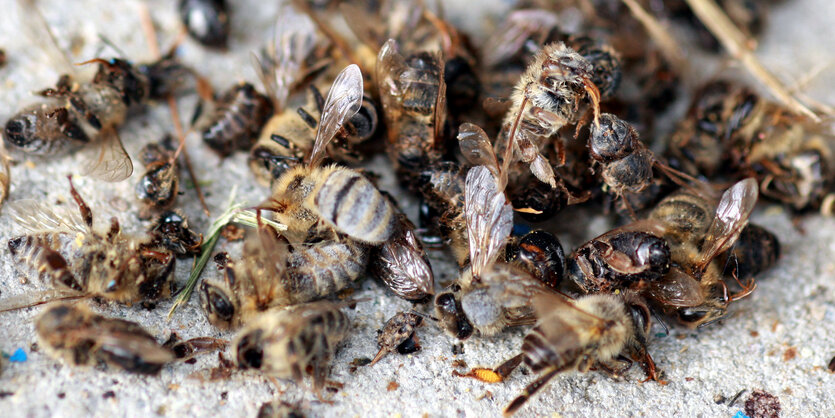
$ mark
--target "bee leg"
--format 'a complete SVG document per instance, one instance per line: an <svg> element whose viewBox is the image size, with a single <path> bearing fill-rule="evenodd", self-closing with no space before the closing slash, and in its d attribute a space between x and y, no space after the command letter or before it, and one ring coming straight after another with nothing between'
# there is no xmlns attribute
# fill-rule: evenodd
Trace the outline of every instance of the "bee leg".
<svg viewBox="0 0 835 418"><path fill-rule="evenodd" d="M327 382L326 376L327 374L327 365L329 361L328 355L323 358L318 357L313 359L313 368L312 372L313 382L313 388L317 398L320 401L329 404L333 404L333 401L324 398L323 394L323 390Z"/></svg>
<svg viewBox="0 0 835 418"><path fill-rule="evenodd" d="M565 369L565 367L561 368L553 368L530 384L523 390L522 394L513 400L504 410L504 416L510 416L519 410L534 394L547 385L548 382Z"/></svg>
<svg viewBox="0 0 835 418"><path fill-rule="evenodd" d="M651 380L657 382L662 385L666 385L668 382L660 378L654 361L645 346L641 346L638 351L636 360L641 362L643 366L645 373L647 377L639 382L644 383Z"/></svg>
<svg viewBox="0 0 835 418"><path fill-rule="evenodd" d="M93 218L92 211L75 188L72 181L72 177L70 174L68 177L69 182L71 194L74 200L79 207L79 210L83 220L88 227L92 227L93 222Z"/></svg>

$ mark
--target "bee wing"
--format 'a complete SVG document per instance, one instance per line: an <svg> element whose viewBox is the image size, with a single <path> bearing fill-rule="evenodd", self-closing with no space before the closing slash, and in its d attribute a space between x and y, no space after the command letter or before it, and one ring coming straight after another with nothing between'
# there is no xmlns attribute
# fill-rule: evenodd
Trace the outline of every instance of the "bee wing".
<svg viewBox="0 0 835 418"><path fill-rule="evenodd" d="M590 332L600 326L601 319L579 308L570 300L553 292L544 292L534 296L531 301L538 320L536 328L531 333L538 332L548 343L550 348L556 353L564 353L580 348L583 344L577 330L586 330Z"/></svg>
<svg viewBox="0 0 835 418"><path fill-rule="evenodd" d="M375 13L359 5L352 3L342 2L339 6L345 21L352 32L360 41L367 46L376 50L385 42L385 35L381 29L385 27L384 23L381 19L379 13Z"/></svg>
<svg viewBox="0 0 835 418"><path fill-rule="evenodd" d="M66 288L57 288L41 291L28 291L24 294L7 297L0 301L0 312L6 312L40 305L56 301L78 299L91 296L89 294Z"/></svg>
<svg viewBox="0 0 835 418"><path fill-rule="evenodd" d="M715 216L708 230L700 255L700 265L706 264L715 257L729 248L735 243L739 235L748 223L748 219L756 204L758 196L758 182L752 178L747 178L735 184L724 193L715 212Z"/></svg>
<svg viewBox="0 0 835 418"><path fill-rule="evenodd" d="M38 8L35 0L17 0L21 14L19 22L27 22L21 26L24 26L26 35L34 47L39 49L47 55L47 59L50 64L60 66L59 71L63 74L67 74L71 76L75 76L79 73L66 52L58 46L57 39L43 15Z"/></svg>
<svg viewBox="0 0 835 418"><path fill-rule="evenodd" d="M9 195L11 180L10 161L11 159L8 154L1 136L0 138L0 164L3 164L0 168L0 208Z"/></svg>
<svg viewBox="0 0 835 418"><path fill-rule="evenodd" d="M435 146L436 149L440 148L443 141L443 132L446 120L447 111L446 110L446 90L447 88L445 80L445 61L441 52L439 52L437 61L440 65L438 92L436 99L433 117L434 130L433 130Z"/></svg>
<svg viewBox="0 0 835 418"><path fill-rule="evenodd" d="M82 169L82 175L91 177L108 182L118 182L127 179L133 173L133 165L131 160L124 148L115 128L109 126L102 129L99 133L99 144L96 146L90 146L85 149L85 157L86 163Z"/></svg>
<svg viewBox="0 0 835 418"><path fill-rule="evenodd" d="M110 353L114 353L120 357L133 356L141 357L141 361L145 363L152 363L163 364L171 362L175 360L175 355L170 349L161 347L154 339L141 334L135 334L128 332L111 331L102 333L96 329L90 329L88 332L90 337L96 340L100 344L100 349Z"/></svg>
<svg viewBox="0 0 835 418"><path fill-rule="evenodd" d="M696 306L703 302L703 298L700 283L695 279L674 266L662 280L649 283L649 287L646 293L650 298L657 301L666 306L681 307Z"/></svg>
<svg viewBox="0 0 835 418"><path fill-rule="evenodd" d="M35 200L27 199L10 202L9 207L9 212L14 224L20 227L27 232L68 232L85 234L90 231L77 211L56 211L45 204Z"/></svg>
<svg viewBox="0 0 835 418"><path fill-rule="evenodd" d="M263 58L255 57L255 69L265 88L272 99L277 109L284 109L291 86L296 80L303 60L310 54L316 43L316 30L314 24L306 14L298 13L295 8L285 5L280 8L275 26L275 34Z"/></svg>
<svg viewBox="0 0 835 418"><path fill-rule="evenodd" d="M513 217L513 211L503 192L499 190L496 179L490 170L484 166L475 166L468 171L465 186L465 211L471 264L473 275L478 278L481 272L495 261L506 242L512 229Z"/></svg>
<svg viewBox="0 0 835 418"><path fill-rule="evenodd" d="M508 59L518 52L532 35L545 32L556 26L558 22L558 17L555 13L539 9L523 10L514 11L500 27L487 40L483 49L483 60L486 66L493 66Z"/></svg>
<svg viewBox="0 0 835 418"><path fill-rule="evenodd" d="M324 157L325 148L346 120L356 114L362 105L363 89L363 79L359 67L355 64L351 64L339 73L328 93L318 126L316 137L309 159L309 166L316 167Z"/></svg>
<svg viewBox="0 0 835 418"><path fill-rule="evenodd" d="M480 165L486 166L492 171L494 176L499 177L499 166L492 144L483 129L472 123L467 122L460 125L458 136L459 146L464 157L469 163L475 166Z"/></svg>
<svg viewBox="0 0 835 418"><path fill-rule="evenodd" d="M397 42L390 38L381 48L378 54L375 70L376 81L378 86L381 103L385 114L391 114L396 107L397 98L400 94L400 76L407 68L404 58L398 51Z"/></svg>

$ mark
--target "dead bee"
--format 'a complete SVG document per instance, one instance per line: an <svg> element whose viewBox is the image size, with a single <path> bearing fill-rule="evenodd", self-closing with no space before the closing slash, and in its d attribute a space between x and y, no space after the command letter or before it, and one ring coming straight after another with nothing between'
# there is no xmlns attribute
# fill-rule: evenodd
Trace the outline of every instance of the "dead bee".
<svg viewBox="0 0 835 418"><path fill-rule="evenodd" d="M10 239L8 244L13 260L26 276L46 278L56 290L27 295L20 300L8 299L0 311L7 310L43 303L54 298L98 297L126 304L155 301L169 296L176 258L170 250L156 245L153 239L128 236L124 235L117 220L113 218L107 231L99 231L93 228L93 213L70 182L71 193L79 208L79 214L71 213L62 216L43 204L28 200L16 201L11 205L12 217L18 225L26 230L27 234Z"/></svg>
<svg viewBox="0 0 835 418"><path fill-rule="evenodd" d="M166 209L173 205L179 191L179 165L175 157L175 148L171 137L167 135L160 141L147 144L140 151L140 162L145 166L146 172L140 179L135 188L136 194L143 206L139 217L145 218L150 216L151 211Z"/></svg>
<svg viewBox="0 0 835 418"><path fill-rule="evenodd" d="M106 181L120 181L132 175L133 165L120 140L116 130L134 110L154 98L162 98L181 90L185 79L194 75L193 71L178 62L171 52L153 63L136 65L126 60L117 58L107 59L96 58L85 62L98 64L98 70L91 81L78 81L76 71L69 65L54 87L42 90L38 94L48 100L24 108L7 121L4 128L4 141L11 148L30 155L56 156L85 146L87 153L82 173ZM26 14L38 14L34 19L43 20L32 2L20 2ZM50 32L37 39L39 44L45 39L54 39Z"/></svg>
<svg viewBox="0 0 835 418"><path fill-rule="evenodd" d="M423 316L410 312L399 312L387 321L382 330L378 331L378 336L377 343L380 349L371 362L369 366L373 365L383 358L387 354L395 350L402 351L401 348L415 344L416 336L416 328L420 327L423 323Z"/></svg>
<svg viewBox="0 0 835 418"><path fill-rule="evenodd" d="M736 242L727 253L723 275L727 279L734 278L741 281L749 281L759 274L773 266L779 258L781 252L778 238L771 232L759 225L749 223L741 232Z"/></svg>
<svg viewBox="0 0 835 418"><path fill-rule="evenodd" d="M422 52L403 57L397 50L397 43L393 40L388 40L379 51L376 70L376 78L387 128L387 152L403 185L413 184L414 177L423 169L439 161L444 153L442 134L446 115L446 85L444 79L444 67L442 58L437 54Z"/></svg>
<svg viewBox="0 0 835 418"><path fill-rule="evenodd" d="M178 9L181 21L191 36L200 43L206 46L220 48L225 48L230 30L230 22L228 12L228 7L225 0L179 0Z"/></svg>
<svg viewBox="0 0 835 418"><path fill-rule="evenodd" d="M598 123L599 113L600 92L592 81L594 67L589 61L572 49L562 43L547 45L537 54L517 85L512 98L513 103L504 120L501 135L506 135L510 146L514 149L519 159L530 166L531 172L541 181L549 184L553 188L557 188L557 179L550 162L540 153L540 149L564 126L577 121L581 115L580 111L581 101L587 97L591 102L596 125ZM564 155L558 150L558 166L564 159Z"/></svg>
<svg viewBox="0 0 835 418"><path fill-rule="evenodd" d="M191 359L200 354L208 352L223 350L230 341L209 337L200 337L187 340L180 340L176 333L172 333L167 340L161 346L171 350L177 360L184 361Z"/></svg>
<svg viewBox="0 0 835 418"><path fill-rule="evenodd" d="M288 226L287 236L293 242L303 242L311 228L321 220L330 227L356 241L373 245L383 244L393 234L397 223L396 212L392 204L371 182L358 172L333 165L321 168L320 164L325 155L325 147L347 119L360 109L363 94L362 76L358 67L352 64L345 68L335 80L325 103L313 147L304 164L287 171L278 178L272 188L272 197L262 206L273 211L278 221Z"/></svg>
<svg viewBox="0 0 835 418"><path fill-rule="evenodd" d="M283 308L274 308L266 311L254 318L238 334L233 343L237 366L244 369L254 369L268 376L291 379L300 384L305 373L312 375L314 392L321 398L321 392L326 382L330 361L336 351L338 344L350 331L350 320L340 309L342 305L328 301L319 301Z"/></svg>
<svg viewBox="0 0 835 418"><path fill-rule="evenodd" d="M296 406L294 406L283 401L273 401L269 402L265 402L259 409L256 418L304 418L305 416L303 412Z"/></svg>
<svg viewBox="0 0 835 418"><path fill-rule="evenodd" d="M249 165L259 182L268 185L286 171L302 162L303 157L311 151L324 104L324 99L317 84L311 84L307 102L291 111L286 105L289 92L307 79L301 71L306 59L313 55L318 37L313 24L307 16L296 13L291 7L284 7L277 28L276 41L258 61L257 70L274 104L274 113L263 129L260 137L250 152ZM378 110L375 102L370 95L365 94L359 111L348 118L327 147L328 155L336 161L355 163L363 158L356 148L374 136L378 128ZM323 79L332 81L332 64L320 69L318 64L314 64L306 71L314 76L319 72L325 71Z"/></svg>
<svg viewBox="0 0 835 418"><path fill-rule="evenodd" d="M730 303L748 295L757 287L753 279L743 285L740 293L730 295L724 279L720 256L733 246L748 223L748 218L756 203L758 187L756 181L750 178L739 182L726 191L718 202L709 189L685 191L674 194L663 200L649 215L649 219L660 223L664 231L663 237L669 244L672 264L670 271L659 280L648 283L641 293L665 313L674 315L680 322L690 327L705 326L724 317Z"/></svg>
<svg viewBox="0 0 835 418"><path fill-rule="evenodd" d="M627 294L621 295L601 294L584 296L572 301L553 293L533 296L533 305L540 319L535 327L525 336L522 346L522 353L510 359L491 373L491 382L502 381L523 361L530 369L539 374L536 380L527 386L524 391L507 406L504 412L505 416L514 414L533 396L559 374L572 371L584 373L594 367L608 371L612 374L619 374L629 368L632 362L627 356L638 354L645 363L650 378L656 379L654 364L646 349L647 336L650 326L650 313L642 301ZM479 378L478 368L464 376Z"/></svg>
<svg viewBox="0 0 835 418"><path fill-rule="evenodd" d="M542 230L534 230L521 237L515 237L510 239L505 252L506 262L517 265L525 270L537 279L553 289L557 289L566 274L566 260L563 248L558 239L552 234Z"/></svg>
<svg viewBox="0 0 835 418"><path fill-rule="evenodd" d="M446 332L463 339L467 337L465 330L474 330L485 336L494 335L509 326L531 324L537 320L529 304L531 296L550 290L541 282L532 277L528 272L509 264L497 262L498 257L505 248L512 228L513 210L504 193L507 178L506 171L509 158L504 159L501 167L493 151L492 145L484 132L474 125L462 126L459 138L462 152L471 163L481 162L468 172L465 187L465 206L464 215L466 220L470 258L470 267L463 272L452 288L436 297L436 312Z"/></svg>
<svg viewBox="0 0 835 418"><path fill-rule="evenodd" d="M52 356L77 366L87 366L104 365L121 369L131 373L150 375L158 374L163 366L175 360L175 355L170 349L160 346L152 335L145 330L137 323L115 318L107 318L92 312L82 305L55 304L50 306L36 319L35 328L41 343Z"/></svg>
<svg viewBox="0 0 835 418"><path fill-rule="evenodd" d="M160 215L152 225L148 232L156 246L168 249L178 256L195 256L199 254L203 240L202 235L193 231L189 226L186 217L178 211L166 211Z"/></svg>
<svg viewBox="0 0 835 418"><path fill-rule="evenodd" d="M749 88L725 81L715 81L703 87L691 106L688 116L678 127L667 150L672 159L689 173L711 177L722 175L737 179L743 177L754 177L760 182L760 193L764 196L784 203L797 210L819 208L835 180L835 155L833 134L825 127L801 116L794 115L777 104L766 101Z"/></svg>
<svg viewBox="0 0 835 418"><path fill-rule="evenodd" d="M370 271L384 283L386 287L398 296L411 301L424 301L434 294L434 276L422 244L415 233L415 225L398 209L392 197L387 195L392 201L393 206L397 209L397 223L396 228L390 239L374 250L371 256Z"/></svg>
<svg viewBox="0 0 835 418"><path fill-rule="evenodd" d="M262 128L272 114L273 106L269 98L256 90L254 86L246 82L241 82L234 86L214 102L211 110L195 121L195 129L199 132L204 142L211 148L224 157L237 150L249 150L257 139Z"/></svg>
<svg viewBox="0 0 835 418"><path fill-rule="evenodd" d="M230 261L225 265L223 282L217 283L202 281L199 292L202 307L210 323L221 328L235 328L247 323L254 316L270 308L292 305L326 297L346 288L365 271L368 251L364 246L351 240L334 236L314 242L310 240L304 243L290 247L270 226L263 224L258 227L257 233L246 241L243 253L245 257L239 261Z"/></svg>

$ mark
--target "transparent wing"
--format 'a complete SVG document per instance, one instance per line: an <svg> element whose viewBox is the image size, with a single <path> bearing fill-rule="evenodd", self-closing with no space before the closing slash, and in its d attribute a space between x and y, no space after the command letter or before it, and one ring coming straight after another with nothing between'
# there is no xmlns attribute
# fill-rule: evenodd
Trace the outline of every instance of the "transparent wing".
<svg viewBox="0 0 835 418"><path fill-rule="evenodd" d="M407 68L404 58L397 52L397 42L390 38L381 48L378 54L375 70L376 81L378 86L381 104L386 115L390 115L397 106L397 98L401 95L401 91L399 82L400 76Z"/></svg>
<svg viewBox="0 0 835 418"><path fill-rule="evenodd" d="M700 304L704 301L700 284L696 279L677 268L673 267L670 271L662 280L649 283L649 287L644 293L650 298L658 302L663 306L682 307L696 306Z"/></svg>
<svg viewBox="0 0 835 418"><path fill-rule="evenodd" d="M133 170L133 166L130 158L123 146L116 130L112 127L105 127L99 133L99 139L97 144L87 147L84 151L85 164L81 171L82 175L108 182L118 182L126 179L131 176Z"/></svg>
<svg viewBox="0 0 835 418"><path fill-rule="evenodd" d="M385 35L381 32L385 26L380 18L379 14L373 12L354 3L342 2L339 6L345 21L352 32L363 44L375 50L381 46L385 40Z"/></svg>
<svg viewBox="0 0 835 418"><path fill-rule="evenodd" d="M433 135L436 148L441 148L443 139L443 132L446 120L447 110L447 101L446 92L447 88L445 80L445 61L442 53L439 52L437 58L440 69L438 90L438 94L436 98L432 123L434 124Z"/></svg>
<svg viewBox="0 0 835 418"><path fill-rule="evenodd" d="M69 232L85 234L89 232L86 225L77 211L71 210L54 210L45 204L38 201L28 199L10 202L8 210L9 214L15 225L27 232Z"/></svg>
<svg viewBox="0 0 835 418"><path fill-rule="evenodd" d="M344 122L358 112L362 104L363 90L363 81L361 72L357 64L351 64L342 71L336 78L329 92L321 115L313 148L309 160L310 167L316 167L323 159L325 148L329 142L342 127Z"/></svg>
<svg viewBox="0 0 835 418"><path fill-rule="evenodd" d="M50 65L58 66L61 73L75 76L79 73L65 51L59 47L56 37L45 18L38 8L35 0L17 0L21 14L19 17L19 22L26 22L21 24L24 29L25 34L34 47L44 52Z"/></svg>
<svg viewBox="0 0 835 418"><path fill-rule="evenodd" d="M498 162L491 143L486 133L477 125L468 122L462 124L459 128L458 139L460 148L463 156L470 164L475 166L480 165L486 166L492 171L494 176L498 177L499 173L499 169Z"/></svg>
<svg viewBox="0 0 835 418"><path fill-rule="evenodd" d="M499 190L495 177L486 166L477 166L470 169L467 174L465 196L465 214L468 231L468 238L471 264L474 277L478 278L482 272L495 261L505 244L512 230L513 214L512 206L507 200L503 192Z"/></svg>
<svg viewBox="0 0 835 418"><path fill-rule="evenodd" d="M486 66L493 66L507 60L521 50L527 40L532 38L536 34L546 35L548 30L556 26L558 22L558 17L555 13L539 9L521 10L512 12L505 21L488 39L483 50L483 61Z"/></svg>
<svg viewBox="0 0 835 418"><path fill-rule="evenodd" d="M0 302L0 312L4 312L16 310L40 305L56 301L65 300L70 300L90 297L90 294L81 292L75 290L64 288L58 288L39 291L28 290L25 294L11 296L3 298Z"/></svg>
<svg viewBox="0 0 835 418"><path fill-rule="evenodd" d="M163 364L176 360L174 354L170 349L164 348L153 340L140 335L134 335L130 333L120 332L108 332L102 333L97 329L93 328L88 330L84 330L76 331L80 334L89 333L88 337L96 340L104 350L117 352L120 356L124 356L128 353L141 358L143 362Z"/></svg>
<svg viewBox="0 0 835 418"><path fill-rule="evenodd" d="M715 212L715 216L708 230L700 256L700 266L707 264L715 257L730 248L736 241L739 235L748 223L748 219L756 204L758 196L758 182L751 177L735 184L724 193Z"/></svg>
<svg viewBox="0 0 835 418"><path fill-rule="evenodd" d="M277 109L284 109L291 87L297 80L302 63L311 52L315 46L317 39L315 26L308 16L297 12L295 8L285 4L278 10L278 18L275 25L275 35L263 57L254 57L256 61L255 68L258 75L272 99Z"/></svg>

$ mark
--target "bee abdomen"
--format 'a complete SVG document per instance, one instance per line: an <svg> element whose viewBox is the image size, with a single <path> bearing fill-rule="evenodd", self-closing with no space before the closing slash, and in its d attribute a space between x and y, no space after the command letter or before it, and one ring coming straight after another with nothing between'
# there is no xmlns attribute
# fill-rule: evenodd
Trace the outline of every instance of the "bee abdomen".
<svg viewBox="0 0 835 418"><path fill-rule="evenodd" d="M202 138L209 146L222 155L226 156L238 149L248 149L254 144L261 129L271 114L273 109L272 105L268 98L256 91L250 83L241 83L234 87L221 98L211 121L202 131Z"/></svg>
<svg viewBox="0 0 835 418"><path fill-rule="evenodd" d="M357 240L374 244L379 244L388 239L394 231L395 223L395 211L388 199L379 192L373 184L359 173L349 170L338 169L331 172L325 180L315 197L315 204L319 211L322 218L335 225L338 230Z"/></svg>
<svg viewBox="0 0 835 418"><path fill-rule="evenodd" d="M291 254L287 263L288 270L285 285L291 300L295 303L305 302L330 295L346 288L364 272L367 261L367 252L357 245L351 245L332 241L318 243Z"/></svg>
<svg viewBox="0 0 835 418"><path fill-rule="evenodd" d="M552 347L550 342L542 334L541 329L537 325L523 340L522 350L525 354L525 364L529 366L534 372L538 372L548 367L561 368L567 363L568 359L577 358L579 354L580 349L574 349L570 352L562 353L557 353Z"/></svg>

